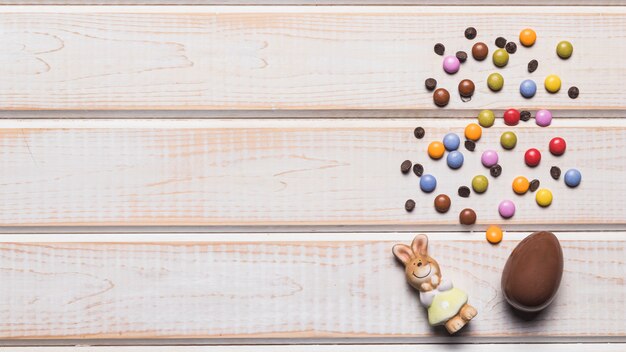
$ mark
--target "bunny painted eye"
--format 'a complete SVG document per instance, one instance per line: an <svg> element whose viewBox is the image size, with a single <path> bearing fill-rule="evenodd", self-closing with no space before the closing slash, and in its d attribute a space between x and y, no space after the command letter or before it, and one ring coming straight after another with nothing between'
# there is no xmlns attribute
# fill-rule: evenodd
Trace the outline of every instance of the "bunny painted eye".
<svg viewBox="0 0 626 352"><path fill-rule="evenodd" d="M417 267L422 266L422 262L418 262L417 266L418 265L419 266Z"/></svg>

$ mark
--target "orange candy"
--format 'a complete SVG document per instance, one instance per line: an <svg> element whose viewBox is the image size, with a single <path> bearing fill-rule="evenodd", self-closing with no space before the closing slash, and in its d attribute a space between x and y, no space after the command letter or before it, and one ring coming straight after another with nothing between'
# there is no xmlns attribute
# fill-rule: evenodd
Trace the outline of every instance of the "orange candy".
<svg viewBox="0 0 626 352"><path fill-rule="evenodd" d="M518 176L513 180L512 187L515 193L518 194L523 194L527 192L529 188L530 183L529 183L528 179L522 176Z"/></svg>
<svg viewBox="0 0 626 352"><path fill-rule="evenodd" d="M520 32L519 39L521 44L527 47L531 46L535 43L537 36L534 30L530 29L531 28L526 28Z"/></svg>
<svg viewBox="0 0 626 352"><path fill-rule="evenodd" d="M486 233L486 240L492 244L496 244L502 241L503 237L503 232L501 228L497 226L493 225L492 225L487 228Z"/></svg>
<svg viewBox="0 0 626 352"><path fill-rule="evenodd" d="M439 159L444 155L445 149L443 142L435 141L429 144L428 148L428 152L429 156L433 159Z"/></svg>
<svg viewBox="0 0 626 352"><path fill-rule="evenodd" d="M478 124L474 123L469 123L466 127L464 131L465 136L468 140L477 141L481 138L482 134L482 129Z"/></svg>

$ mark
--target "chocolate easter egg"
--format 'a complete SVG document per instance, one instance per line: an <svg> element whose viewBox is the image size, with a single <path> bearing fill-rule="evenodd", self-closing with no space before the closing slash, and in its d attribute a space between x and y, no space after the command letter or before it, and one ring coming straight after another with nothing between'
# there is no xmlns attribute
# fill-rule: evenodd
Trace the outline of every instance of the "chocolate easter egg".
<svg viewBox="0 0 626 352"><path fill-rule="evenodd" d="M563 270L563 258L561 246L555 235L550 232L543 231L533 233L520 242L512 252L506 263L502 274L501 287L505 298L510 305L519 310L527 312L534 312L542 310L550 304L555 297L561 281Z"/></svg>

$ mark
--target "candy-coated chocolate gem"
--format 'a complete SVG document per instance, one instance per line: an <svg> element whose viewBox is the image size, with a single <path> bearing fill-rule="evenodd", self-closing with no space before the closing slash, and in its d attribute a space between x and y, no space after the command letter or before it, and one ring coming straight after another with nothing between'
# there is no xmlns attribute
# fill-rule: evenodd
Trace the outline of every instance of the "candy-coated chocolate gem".
<svg viewBox="0 0 626 352"><path fill-rule="evenodd" d="M482 163L485 167L489 167L493 166L497 164L499 158L497 152L494 150L488 150L484 151L481 157L481 161Z"/></svg>
<svg viewBox="0 0 626 352"><path fill-rule="evenodd" d="M450 151L459 149L460 143L460 139L458 135L454 133L449 133L444 136L443 141L444 146L446 150Z"/></svg>
<svg viewBox="0 0 626 352"><path fill-rule="evenodd" d="M544 83L545 88L548 92L552 93L556 93L560 90L561 86L561 80L557 75L551 74L546 77Z"/></svg>
<svg viewBox="0 0 626 352"><path fill-rule="evenodd" d="M507 65L509 60L509 53L504 49L497 49L493 54L492 58L493 60L494 65L498 67L503 67Z"/></svg>
<svg viewBox="0 0 626 352"><path fill-rule="evenodd" d="M503 87L504 83L504 79L502 75L498 73L493 73L488 76L487 83L489 89L495 92L500 91Z"/></svg>
<svg viewBox="0 0 626 352"><path fill-rule="evenodd" d="M520 119L520 114L519 110L515 109L509 109L505 111L503 116L505 124L511 126L517 125L519 123Z"/></svg>
<svg viewBox="0 0 626 352"><path fill-rule="evenodd" d="M525 98L532 98L536 93L537 88L536 83L532 80L528 79L521 82L520 87L520 94Z"/></svg>
<svg viewBox="0 0 626 352"><path fill-rule="evenodd" d="M498 209L499 213L502 217L507 219L512 217L515 213L516 207L515 209L515 205L512 201L508 200L504 200L499 204Z"/></svg>
<svg viewBox="0 0 626 352"><path fill-rule="evenodd" d="M547 189L543 188L537 191L536 196L536 203L542 207L546 207L548 206L552 203L553 197L551 191Z"/></svg>
<svg viewBox="0 0 626 352"><path fill-rule="evenodd" d="M495 225L492 225L487 228L486 233L486 238L488 242L492 244L496 244L502 241L503 236L503 232L501 228Z"/></svg>
<svg viewBox="0 0 626 352"><path fill-rule="evenodd" d="M528 166L533 167L538 166L541 160L541 154L538 149L533 148L529 148L525 153L525 162Z"/></svg>
<svg viewBox="0 0 626 352"><path fill-rule="evenodd" d="M466 127L464 131L464 134L467 139L473 141L477 141L481 138L482 134L482 129L478 124L474 123L469 123Z"/></svg>
<svg viewBox="0 0 626 352"><path fill-rule="evenodd" d="M570 169L565 172L564 178L565 184L569 187L576 187L580 184L582 176L581 175L580 171L576 169Z"/></svg>
<svg viewBox="0 0 626 352"><path fill-rule="evenodd" d="M450 74L455 74L453 73L459 72L458 71L460 67L460 63L459 59L455 56L446 56L443 61L443 67L444 71Z"/></svg>
<svg viewBox="0 0 626 352"><path fill-rule="evenodd" d="M543 109L538 111L537 111L535 119L535 121L537 125L542 127L546 127L550 125L552 120L552 115L550 111L548 110Z"/></svg>
<svg viewBox="0 0 626 352"><path fill-rule="evenodd" d="M573 50L573 45L568 41L562 41L557 44L556 51L558 56L563 59L567 59L572 56Z"/></svg>
<svg viewBox="0 0 626 352"><path fill-rule="evenodd" d="M433 159L439 159L444 155L445 149L444 144L438 141L434 141L429 144L428 149L428 155Z"/></svg>
<svg viewBox="0 0 626 352"><path fill-rule="evenodd" d="M435 177L429 174L424 174L420 179L420 187L423 192L429 193L435 190L437 183Z"/></svg>
<svg viewBox="0 0 626 352"><path fill-rule="evenodd" d="M519 176L514 179L512 183L512 187L515 193L520 195L526 193L528 190L530 186L530 182L527 178L522 176Z"/></svg>
<svg viewBox="0 0 626 352"><path fill-rule="evenodd" d="M505 132L501 135L500 142L503 148L508 150L513 149L516 145L517 141L517 137L515 133L511 131L506 131L508 132Z"/></svg>
<svg viewBox="0 0 626 352"><path fill-rule="evenodd" d="M535 43L537 36L535 31L529 28L528 28L521 30L519 37L520 42L523 46L528 47L532 46Z"/></svg>
<svg viewBox="0 0 626 352"><path fill-rule="evenodd" d="M566 149L566 143L564 139L560 137L556 137L552 138L549 144L549 149L552 154L556 156L561 156L559 155L565 154L564 153Z"/></svg>
<svg viewBox="0 0 626 352"><path fill-rule="evenodd" d="M472 180L472 187L476 193L483 193L487 190L488 186L488 180L486 176L482 175L476 175Z"/></svg>
<svg viewBox="0 0 626 352"><path fill-rule="evenodd" d="M495 120L495 116L492 110L481 110L478 116L478 121L481 126L486 128L490 127L494 124Z"/></svg>
<svg viewBox="0 0 626 352"><path fill-rule="evenodd" d="M454 150L449 153L447 157L447 163L449 167L453 169L457 169L461 167L463 165L464 159L463 155L460 151Z"/></svg>

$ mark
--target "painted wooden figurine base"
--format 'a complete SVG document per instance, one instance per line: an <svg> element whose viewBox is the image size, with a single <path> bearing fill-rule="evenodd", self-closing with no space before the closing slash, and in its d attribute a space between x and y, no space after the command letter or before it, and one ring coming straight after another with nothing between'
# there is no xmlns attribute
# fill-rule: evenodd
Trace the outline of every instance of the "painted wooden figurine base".
<svg viewBox="0 0 626 352"><path fill-rule="evenodd" d="M443 279L437 261L428 255L428 239L426 235L420 234L415 237L410 246L399 244L394 245L392 252L405 266L405 273L408 283L420 292L420 301L428 310L428 319L431 326L444 325L450 334L454 334L464 326L477 315L477 310L467 303L468 299L466 292L452 286L452 282Z"/></svg>

